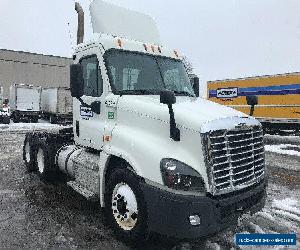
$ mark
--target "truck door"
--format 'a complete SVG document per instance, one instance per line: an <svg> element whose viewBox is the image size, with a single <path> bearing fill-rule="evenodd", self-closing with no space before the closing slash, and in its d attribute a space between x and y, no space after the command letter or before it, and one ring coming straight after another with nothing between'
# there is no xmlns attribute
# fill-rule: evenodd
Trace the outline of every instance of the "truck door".
<svg viewBox="0 0 300 250"><path fill-rule="evenodd" d="M84 89L84 95L82 99L86 104L90 104L95 101L100 101L100 114L96 114L90 110L92 109L81 104L76 100L76 105L74 105L74 112L78 113L73 115L76 120L74 125L76 126L75 133L79 140L78 140L81 145L95 149L100 150L103 144L104 123L105 119L103 110L104 106L103 81L98 58L96 54L82 57L79 62L83 66Z"/></svg>

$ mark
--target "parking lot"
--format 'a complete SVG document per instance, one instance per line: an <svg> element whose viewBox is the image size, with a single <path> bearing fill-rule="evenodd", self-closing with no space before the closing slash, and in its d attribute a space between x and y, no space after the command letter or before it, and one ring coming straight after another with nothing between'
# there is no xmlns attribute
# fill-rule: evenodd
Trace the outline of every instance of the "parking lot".
<svg viewBox="0 0 300 250"><path fill-rule="evenodd" d="M129 245L117 239L105 222L99 204L86 201L83 197L75 192L62 182L51 184L41 182L36 174L26 172L22 159L22 146L25 131L33 128L26 124L22 129L10 129L1 124L0 132L0 249L35 249L48 248L56 249L60 248L73 249L129 249L133 248L156 249L239 249L234 242L234 234L238 232L264 232L269 233L274 232L283 233L296 232L299 240L300 230L300 157L296 152L300 152L300 137L292 136L281 137L277 136L266 136L266 143L267 147L266 160L269 176L269 182L267 203L265 209L252 217L246 216L242 218L238 227L224 232L210 238L193 242L180 242L169 241L162 237L155 235L150 238L148 242L135 245ZM43 130L48 126L44 125Z"/></svg>

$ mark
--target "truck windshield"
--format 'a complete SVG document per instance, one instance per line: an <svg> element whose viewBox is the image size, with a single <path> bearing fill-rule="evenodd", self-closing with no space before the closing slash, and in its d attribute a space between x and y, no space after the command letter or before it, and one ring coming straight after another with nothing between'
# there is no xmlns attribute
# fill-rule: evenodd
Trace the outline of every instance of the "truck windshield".
<svg viewBox="0 0 300 250"><path fill-rule="evenodd" d="M125 51L112 50L105 53L106 65L112 86L118 94L136 94L138 95L159 94L161 90L168 90L173 91L176 95L195 96L194 92L184 66L181 61L169 58L158 56L144 54Z"/></svg>

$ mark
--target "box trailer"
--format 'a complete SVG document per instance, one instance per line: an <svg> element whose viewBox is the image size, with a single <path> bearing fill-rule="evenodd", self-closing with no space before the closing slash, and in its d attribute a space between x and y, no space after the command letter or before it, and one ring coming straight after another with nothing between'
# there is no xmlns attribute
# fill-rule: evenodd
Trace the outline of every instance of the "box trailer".
<svg viewBox="0 0 300 250"><path fill-rule="evenodd" d="M234 108L245 113L250 114L251 105L246 100L252 97L257 97L257 104L253 112L253 116L259 120L266 130L300 130L300 73L295 72L295 73L282 74L276 75L252 77L228 80L209 81L207 85L208 89L208 96L209 100Z"/></svg>
<svg viewBox="0 0 300 250"><path fill-rule="evenodd" d="M38 122L38 120L40 113L41 87L38 87L30 85L22 84L15 84L10 87L10 99L11 117L13 122L17 123L23 121Z"/></svg>
<svg viewBox="0 0 300 250"><path fill-rule="evenodd" d="M61 87L51 87L47 88L42 88L41 97L41 108L42 116L47 119L49 119L51 123L63 122L67 122L72 121L72 106L73 104L70 90L69 88Z"/></svg>

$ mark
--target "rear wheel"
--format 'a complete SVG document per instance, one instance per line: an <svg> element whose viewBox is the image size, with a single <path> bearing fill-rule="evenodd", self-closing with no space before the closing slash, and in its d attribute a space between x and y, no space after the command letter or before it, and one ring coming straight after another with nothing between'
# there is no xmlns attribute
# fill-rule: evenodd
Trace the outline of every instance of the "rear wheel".
<svg viewBox="0 0 300 250"><path fill-rule="evenodd" d="M23 159L25 163L26 167L28 170L29 171L34 171L36 170L35 153L35 147L33 143L33 135L31 134L26 134L23 147Z"/></svg>
<svg viewBox="0 0 300 250"><path fill-rule="evenodd" d="M14 123L19 123L20 121L20 116L18 112L14 112L12 115L12 119Z"/></svg>
<svg viewBox="0 0 300 250"><path fill-rule="evenodd" d="M48 181L52 181L55 179L56 175L56 166L55 166L53 161L53 157L51 157L51 145L47 145L46 140L43 139L39 139L39 141L37 144L37 148L35 152L36 166L37 171L41 178L42 179Z"/></svg>
<svg viewBox="0 0 300 250"><path fill-rule="evenodd" d="M117 235L124 239L127 239L131 241L141 240L145 240L148 232L147 227L147 210L142 191L141 191L138 178L136 177L134 173L126 169L120 169L113 172L109 178L107 185L106 200L105 208L107 217L111 226Z"/></svg>
<svg viewBox="0 0 300 250"><path fill-rule="evenodd" d="M30 120L32 123L38 123L38 118L40 117L37 116L32 117Z"/></svg>
<svg viewBox="0 0 300 250"><path fill-rule="evenodd" d="M57 119L56 116L52 115L51 114L49 119L51 124L56 124L57 123Z"/></svg>
<svg viewBox="0 0 300 250"><path fill-rule="evenodd" d="M10 124L10 117L8 116L4 116L2 120L2 123L5 124Z"/></svg>

